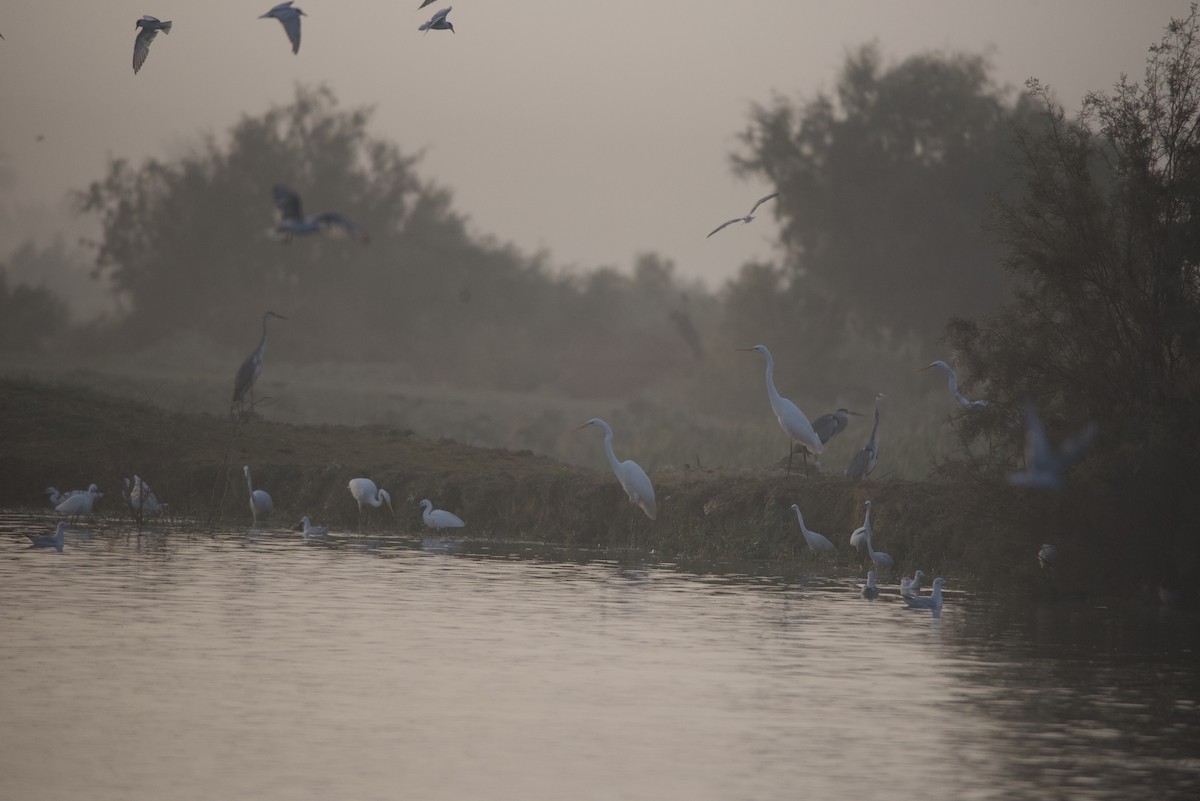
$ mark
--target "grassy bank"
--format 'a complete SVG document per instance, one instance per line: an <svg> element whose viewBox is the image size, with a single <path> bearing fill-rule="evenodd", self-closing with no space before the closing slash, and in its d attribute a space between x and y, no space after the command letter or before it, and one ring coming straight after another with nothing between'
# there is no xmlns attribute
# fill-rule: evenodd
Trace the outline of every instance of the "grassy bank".
<svg viewBox="0 0 1200 801"><path fill-rule="evenodd" d="M422 528L417 501L426 497L467 519L470 537L538 541L586 547L627 547L631 539L665 559L768 560L791 565L811 559L789 506L798 502L811 529L825 533L839 547L838 565L861 574L864 562L847 545L848 534L861 523L863 500L873 499L876 546L895 557L897 574L915 569L973 575L984 580L1036 575L1037 534L1015 532L1001 510L971 509L959 491L945 483L888 479L854 483L834 475L785 476L782 471L722 471L694 468L666 468L652 472L659 503L659 518L652 523L628 503L611 473L569 465L525 451L477 448L382 426L304 426L260 421L240 424L219 416L171 411L75 385L32 380L0 379L0 506L46 507L44 487L81 488L95 481L106 494L101 507L112 519L122 517L121 478L137 473L147 478L176 514L210 527L241 528L251 523L241 465L251 465L256 487L269 490L276 504L273 526L288 527L303 514L341 530L357 528L357 506L345 487L350 477L369 476L392 494L397 517L374 511L369 527L416 533Z"/></svg>

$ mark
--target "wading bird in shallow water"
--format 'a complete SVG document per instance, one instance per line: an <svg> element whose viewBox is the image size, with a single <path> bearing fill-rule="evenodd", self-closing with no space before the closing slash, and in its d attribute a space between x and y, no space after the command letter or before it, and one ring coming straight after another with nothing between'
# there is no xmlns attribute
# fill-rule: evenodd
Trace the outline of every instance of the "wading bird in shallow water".
<svg viewBox="0 0 1200 801"><path fill-rule="evenodd" d="M56 507L65 500L74 496L88 493L89 492L96 492L97 498L103 497L103 493L97 492L97 488L95 484L91 484L88 490L70 490L62 493L54 487L47 487L44 491L49 497L49 501L51 505Z"/></svg>
<svg viewBox="0 0 1200 801"><path fill-rule="evenodd" d="M369 241L369 234L339 212L323 212L304 217L302 207L302 201L300 195L289 187L280 184L273 187L273 195L276 207L277 224L269 231L270 235L283 242L290 242L293 238L319 233L332 238L356 237L365 243Z"/></svg>
<svg viewBox="0 0 1200 801"><path fill-rule="evenodd" d="M913 578L902 577L900 583L902 596L911 597L916 597L920 595L921 580L924 576L923 571L918 569L915 573Z"/></svg>
<svg viewBox="0 0 1200 801"><path fill-rule="evenodd" d="M787 471L789 475L794 442L801 444L807 476L807 456L810 452L814 457L819 456L823 448L822 443L806 416L792 401L781 396L775 386L773 378L773 358L768 348L760 344L753 347L738 349L745 352L753 351L763 354L766 359L766 382L769 401L779 423L789 440L789 453Z"/></svg>
<svg viewBox="0 0 1200 801"><path fill-rule="evenodd" d="M865 480L874 469L878 461L879 451L878 432L880 417L880 401L887 397L880 392L875 398L874 424L868 443L854 455L846 471L846 476L855 479L861 478Z"/></svg>
<svg viewBox="0 0 1200 801"><path fill-rule="evenodd" d="M806 542L812 551L832 552L836 549L833 544L829 539L818 533L810 531L805 524L800 510L797 504L792 504L790 508L795 512L802 534Z"/></svg>
<svg viewBox="0 0 1200 801"><path fill-rule="evenodd" d="M871 525L870 521L872 506L872 502L868 499L864 504L866 511L863 525L854 530L850 537L850 545L858 550L865 541L870 531Z"/></svg>
<svg viewBox="0 0 1200 801"><path fill-rule="evenodd" d="M948 384L950 392L958 404L965 409L974 409L988 406L988 401L982 399L972 401L963 396L958 390L958 381L955 371L945 362L941 360L936 360L924 367L918 369L918 372L933 368L937 368L945 371L948 375Z"/></svg>
<svg viewBox="0 0 1200 801"><path fill-rule="evenodd" d="M942 587L945 582L945 578L939 577L934 579L932 586L932 591L930 596L909 597L902 597L909 608L931 610L935 615L940 613L943 604Z"/></svg>
<svg viewBox="0 0 1200 801"><path fill-rule="evenodd" d="M244 360L236 374L231 406L231 416L243 411L252 414L254 409L253 386L262 372L268 320L272 318L286 320L287 318L272 311L266 311L262 319L262 334L257 349ZM249 410L243 410L241 407L248 391L250 395Z"/></svg>
<svg viewBox="0 0 1200 801"><path fill-rule="evenodd" d="M350 480L347 487L358 504L360 529L362 524L364 509L364 504L377 508L385 503L394 516L394 510L391 503L390 494L385 490L378 488L371 479L361 477Z"/></svg>
<svg viewBox="0 0 1200 801"><path fill-rule="evenodd" d="M301 39L301 23L300 16L307 16L301 9L293 7L293 0L289 0L275 6L258 18L274 18L280 21L292 45L293 53L298 53Z"/></svg>
<svg viewBox="0 0 1200 801"><path fill-rule="evenodd" d="M38 535L26 533L25 536L30 540L32 548L53 548L60 553L63 551L64 543L65 529L68 524L64 521L60 521L57 525L55 534L51 536L45 535Z"/></svg>
<svg viewBox="0 0 1200 801"><path fill-rule="evenodd" d="M266 491L254 489L252 482L250 468L244 464L243 469L249 495L249 502L252 514L253 527L257 528L259 516L268 517L273 511L273 502L271 497Z"/></svg>
<svg viewBox="0 0 1200 801"><path fill-rule="evenodd" d="M710 237L728 226L738 222L746 224L750 223L755 217L753 216L758 207L765 202L778 196L779 192L774 192L760 199L755 203L750 212L744 216L731 219L721 224L708 234L706 238Z"/></svg>
<svg viewBox="0 0 1200 801"><path fill-rule="evenodd" d="M845 430L848 425L848 415L862 416L861 414L844 408L839 408L835 412L823 415L812 421L812 427L823 446L834 436Z"/></svg>
<svg viewBox="0 0 1200 801"><path fill-rule="evenodd" d="M576 431L591 426L596 426L604 430L604 443L607 456L613 471L632 504L639 506L650 520L656 519L656 505L654 489L648 476L641 466L632 460L619 461L616 457L612 446L613 430L603 419L594 418L577 427Z"/></svg>
<svg viewBox="0 0 1200 801"><path fill-rule="evenodd" d="M1062 483L1061 473L1081 460L1093 442L1097 429L1096 424L1091 422L1077 435L1065 441L1056 449L1050 445L1036 408L1028 398L1024 400L1025 431L1025 471L1007 474L1007 482L1011 485L1050 489L1059 488Z"/></svg>
<svg viewBox="0 0 1200 801"><path fill-rule="evenodd" d="M439 509L434 509L431 500L423 499L418 505L422 507L424 524L428 527L439 531L445 528L461 528L466 525L461 518L447 511Z"/></svg>
<svg viewBox="0 0 1200 801"><path fill-rule="evenodd" d="M420 25L418 30L428 32L428 30L449 30L454 33L454 25L448 21L447 16L452 9L452 5L434 13L430 20Z"/></svg>
<svg viewBox="0 0 1200 801"><path fill-rule="evenodd" d="M297 525L292 530L302 532L304 539L319 537L326 535L328 531L328 526L317 526L311 525L309 516L305 515Z"/></svg>
<svg viewBox="0 0 1200 801"><path fill-rule="evenodd" d="M64 499L56 506L55 511L60 515L74 519L91 514L95 501L103 495L98 491L97 484L91 484L86 492L77 492Z"/></svg>
<svg viewBox="0 0 1200 801"><path fill-rule="evenodd" d="M850 544L856 548L866 544L868 555L876 567L890 569L893 565L893 561L889 554L873 550L873 532L870 521L870 517L872 506L872 501L868 499L863 503L866 510L864 524L853 532L850 538Z"/></svg>
<svg viewBox="0 0 1200 801"><path fill-rule="evenodd" d="M160 30L165 34L169 34L172 26L172 21L163 22L152 16L146 15L135 22L135 28L141 29L136 36L132 63L135 74L139 71L148 55L150 45Z"/></svg>
<svg viewBox="0 0 1200 801"><path fill-rule="evenodd" d="M879 597L880 592L876 583L877 577L875 571L868 571L867 576L867 581L861 591L861 596L866 599L873 600Z"/></svg>

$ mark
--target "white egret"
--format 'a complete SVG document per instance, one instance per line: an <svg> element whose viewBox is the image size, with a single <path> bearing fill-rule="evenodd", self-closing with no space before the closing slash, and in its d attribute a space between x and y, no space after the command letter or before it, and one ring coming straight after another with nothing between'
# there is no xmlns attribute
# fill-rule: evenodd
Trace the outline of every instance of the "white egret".
<svg viewBox="0 0 1200 801"><path fill-rule="evenodd" d="M907 597L902 597L909 608L924 609L928 609L934 612L935 614L940 613L943 604L942 587L945 582L945 578L939 577L934 579L932 586L932 591L929 596Z"/></svg>
<svg viewBox="0 0 1200 801"><path fill-rule="evenodd" d="M378 488L371 479L361 477L350 480L347 487L358 504L360 528L362 524L364 504L378 508L385 503L394 516L394 509L391 503L390 494L385 490Z"/></svg>
<svg viewBox="0 0 1200 801"><path fill-rule="evenodd" d="M448 21L447 16L452 9L452 5L434 13L430 20L420 25L418 30L428 32L428 30L449 30L454 33L454 25Z"/></svg>
<svg viewBox="0 0 1200 801"><path fill-rule="evenodd" d="M143 515L160 516L165 512L166 504L161 502L155 493L144 480L135 474L131 482L127 477L124 481L125 489L121 494L135 517Z"/></svg>
<svg viewBox="0 0 1200 801"><path fill-rule="evenodd" d="M65 521L59 521L54 536L41 535L37 535L26 533L25 536L30 540L32 548L53 548L59 553L63 552L65 531L67 524Z"/></svg>
<svg viewBox="0 0 1200 801"><path fill-rule="evenodd" d="M761 204L778 196L779 192L775 192L763 197L756 202L749 213L744 216L733 218L721 224L708 234L706 238L710 237L728 226L738 222L746 224L750 223L754 218L754 213Z"/></svg>
<svg viewBox="0 0 1200 801"><path fill-rule="evenodd" d="M856 479L860 478L865 479L874 470L878 460L879 452L878 431L880 419L880 401L887 397L882 393L878 393L875 400L874 423L868 443L854 455L846 471L846 476Z"/></svg>
<svg viewBox="0 0 1200 801"><path fill-rule="evenodd" d="M850 536L850 543L852 547L859 548L865 541L870 532L871 524L870 520L872 507L872 502L868 499L864 504L866 511L863 525L854 530Z"/></svg>
<svg viewBox="0 0 1200 801"><path fill-rule="evenodd" d="M49 496L49 501L52 506L56 506L64 500L73 496L86 493L90 490L70 490L62 493L52 486L47 488L43 491ZM103 497L103 493L98 493L97 497ZM93 490L96 485L92 485Z"/></svg>
<svg viewBox="0 0 1200 801"><path fill-rule="evenodd" d="M86 492L78 492L66 497L54 508L59 515L75 519L82 516L91 514L95 501L103 494L98 492L97 484L91 484Z"/></svg>
<svg viewBox="0 0 1200 801"><path fill-rule="evenodd" d="M793 442L797 442L805 449L801 452L804 457L806 476L808 471L807 464L807 454L811 453L816 457L823 451L823 444L804 413L790 400L781 396L776 388L773 377L773 357L767 346L759 344L752 347L739 349L745 352L755 351L763 354L766 359L766 384L771 407L776 416L780 426L789 437L789 452L787 472L790 475L790 465L792 460Z"/></svg>
<svg viewBox="0 0 1200 801"><path fill-rule="evenodd" d="M276 208L277 224L270 230L270 234L281 241L288 242L294 237L320 233L332 238L356 237L365 242L369 242L369 235L349 219L340 213L330 211L304 216L301 197L296 191L282 184L276 184L272 190Z"/></svg>
<svg viewBox="0 0 1200 801"><path fill-rule="evenodd" d="M254 405L253 392L253 386L262 371L268 320L273 318L286 320L287 318L272 311L266 311L262 319L262 334L257 349L243 361L236 375L231 407L232 414L242 403L248 391L250 395L250 412L253 412Z"/></svg>
<svg viewBox="0 0 1200 801"><path fill-rule="evenodd" d="M319 537L326 535L328 531L328 526L316 526L312 525L308 516L304 514L298 524L292 530L302 532L304 539Z"/></svg>
<svg viewBox="0 0 1200 801"><path fill-rule="evenodd" d="M612 446L613 430L603 419L594 418L577 427L577 431L589 426L596 426L604 430L604 443L607 456L613 471L627 495L630 502L640 507L651 520L656 520L656 503L654 489L649 477L640 465L631 460L619 461L616 457Z"/></svg>
<svg viewBox="0 0 1200 801"><path fill-rule="evenodd" d="M1056 449L1051 446L1037 411L1029 399L1024 400L1025 429L1025 471L1008 473L1007 480L1010 485L1050 489L1058 488L1062 483L1061 473L1082 459L1093 442L1097 430L1095 422L1090 422L1079 434L1065 441Z"/></svg>
<svg viewBox="0 0 1200 801"><path fill-rule="evenodd" d="M274 18L280 21L292 45L293 53L298 53L301 39L301 23L300 16L307 16L300 8L293 8L293 0L288 0L275 6L258 18Z"/></svg>
<svg viewBox="0 0 1200 801"><path fill-rule="evenodd" d="M440 509L434 509L431 500L423 499L418 505L422 507L424 524L428 527L439 531L444 528L461 528L466 525L462 519L450 512Z"/></svg>
<svg viewBox="0 0 1200 801"><path fill-rule="evenodd" d="M271 496L263 490L255 490L252 483L250 468L244 464L243 469L249 494L249 502L252 513L253 526L257 528L259 516L268 517L273 511L273 502Z"/></svg>
<svg viewBox="0 0 1200 801"><path fill-rule="evenodd" d="M893 565L893 561L889 554L873 550L873 532L870 523L870 514L873 503L868 499L864 504L867 510L864 525L851 534L850 544L856 548L865 543L869 557L876 567L890 569Z"/></svg>
<svg viewBox="0 0 1200 801"><path fill-rule="evenodd" d="M862 416L860 413L843 408L838 408L835 412L823 415L812 421L812 426L823 446L834 436L842 432L848 425L848 415Z"/></svg>
<svg viewBox="0 0 1200 801"><path fill-rule="evenodd" d="M937 368L945 371L948 375L948 384L950 392L958 404L965 409L974 409L988 406L988 401L982 399L972 401L963 396L958 390L958 381L955 371L945 362L941 360L936 360L924 367L918 369L918 372L933 368Z"/></svg>
<svg viewBox="0 0 1200 801"><path fill-rule="evenodd" d="M145 15L135 22L135 28L141 28L135 39L132 64L135 74L140 70L149 52L149 46L160 30L165 34L169 34L172 26L172 21L163 22L150 15Z"/></svg>
<svg viewBox="0 0 1200 801"><path fill-rule="evenodd" d="M831 552L835 550L833 543L827 538L820 534L809 530L805 524L800 510L797 504L792 504L790 508L795 512L803 537L812 551L818 551Z"/></svg>
<svg viewBox="0 0 1200 801"><path fill-rule="evenodd" d="M913 578L902 577L900 584L902 596L915 597L920 595L921 581L925 574L919 568L915 573Z"/></svg>
<svg viewBox="0 0 1200 801"><path fill-rule="evenodd" d="M879 597L880 592L876 583L877 577L875 571L868 571L866 584L861 588L861 596L866 599L873 600Z"/></svg>

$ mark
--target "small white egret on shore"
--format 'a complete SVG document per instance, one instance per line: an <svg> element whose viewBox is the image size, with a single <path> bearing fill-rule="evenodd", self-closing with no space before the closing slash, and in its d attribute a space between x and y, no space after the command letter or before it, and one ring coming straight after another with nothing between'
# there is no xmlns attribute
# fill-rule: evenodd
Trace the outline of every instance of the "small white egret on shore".
<svg viewBox="0 0 1200 801"><path fill-rule="evenodd" d="M800 510L797 504L792 504L790 508L795 512L802 534L806 542L812 551L833 552L835 548L832 542L827 538L820 534L809 530L805 524Z"/></svg>
<svg viewBox="0 0 1200 801"><path fill-rule="evenodd" d="M441 509L434 509L431 501L423 498L418 505L422 507L424 524L428 527L439 531L445 528L461 528L465 526L465 522L460 518L452 513Z"/></svg>
<svg viewBox="0 0 1200 801"><path fill-rule="evenodd" d="M231 412L242 403L248 391L250 395L250 411L253 412L254 405L253 394L253 387L263 368L263 358L267 333L267 326L269 319L289 319L272 311L266 311L262 319L262 334L257 348L242 363L235 377L235 384L232 397Z"/></svg>
<svg viewBox="0 0 1200 801"><path fill-rule="evenodd" d="M307 16L301 9L293 7L293 0L288 0L273 7L265 14L258 18L274 18L280 21L292 45L293 54L297 54L300 47L301 37L301 23L300 16Z"/></svg>
<svg viewBox="0 0 1200 801"><path fill-rule="evenodd" d="M65 521L59 521L54 535L38 535L27 533L24 535L30 540L32 548L53 548L59 553L63 552L65 532L67 524Z"/></svg>
<svg viewBox="0 0 1200 801"><path fill-rule="evenodd" d="M847 478L864 479L875 469L879 455L878 433L880 418L880 402L887 397L882 392L875 397L874 423L868 443L854 455L846 471Z"/></svg>
<svg viewBox="0 0 1200 801"><path fill-rule="evenodd" d="M893 565L892 557L886 553L873 550L873 533L870 521L870 515L873 503L868 499L864 504L866 511L864 525L853 532L850 538L851 545L857 548L865 543L868 555L874 565L879 568L886 568L890 569Z"/></svg>
<svg viewBox="0 0 1200 801"><path fill-rule="evenodd" d="M1024 400L1025 431L1025 471L1008 474L1007 481L1010 485L1049 489L1059 488L1062 483L1061 473L1081 460L1093 442L1097 429L1096 424L1091 422L1076 436L1064 441L1057 450L1050 444L1036 408L1028 398Z"/></svg>
<svg viewBox="0 0 1200 801"><path fill-rule="evenodd" d="M861 596L866 599L873 600L879 597L880 592L876 583L877 577L875 571L868 571L866 584L861 588Z"/></svg>
<svg viewBox="0 0 1200 801"><path fill-rule="evenodd" d="M430 30L449 30L454 33L454 25L448 21L447 16L452 9L452 5L435 12L429 21L422 23L417 30L428 32Z"/></svg>
<svg viewBox="0 0 1200 801"><path fill-rule="evenodd" d="M266 491L254 489L252 482L250 469L248 465L244 465L243 469L249 494L249 502L252 513L253 526L257 528L259 516L268 517L273 511L273 502L271 497Z"/></svg>
<svg viewBox="0 0 1200 801"><path fill-rule="evenodd" d="M66 497L56 506L55 511L60 515L75 519L79 517L91 514L95 501L103 495L98 491L97 484L91 484L86 492L77 492Z"/></svg>
<svg viewBox="0 0 1200 801"><path fill-rule="evenodd" d="M932 586L932 591L929 596L907 597L902 597L909 608L920 609L928 609L934 612L935 614L940 613L943 603L942 588L946 580L942 576L934 579Z"/></svg>
<svg viewBox="0 0 1200 801"><path fill-rule="evenodd" d="M654 489L649 477L640 465L632 460L619 461L615 455L612 444L613 440L613 430L603 419L593 418L575 428L580 430L589 426L596 426L604 430L604 444L607 456L613 471L632 504L639 506L650 520L656 520L656 503Z"/></svg>
<svg viewBox="0 0 1200 801"><path fill-rule="evenodd" d="M754 218L754 213L763 203L779 196L777 191L759 199L754 205L749 213L743 216L731 219L723 223L718 226L705 237L708 238L728 226L738 222L746 224L750 223Z"/></svg>
<svg viewBox="0 0 1200 801"><path fill-rule="evenodd" d="M900 583L902 596L915 597L920 595L921 581L925 574L919 568L915 573L913 578L902 577Z"/></svg>
<svg viewBox="0 0 1200 801"><path fill-rule="evenodd" d="M863 525L855 529L850 536L850 545L858 550L865 541L870 532L871 524L870 520L872 507L872 503L869 499L864 503L865 511L865 516Z"/></svg>
<svg viewBox="0 0 1200 801"><path fill-rule="evenodd" d="M132 61L133 71L137 74L148 56L149 46L160 30L165 34L169 34L172 27L172 21L163 22L150 15L145 15L134 23L136 28L142 29L136 35Z"/></svg>
<svg viewBox="0 0 1200 801"><path fill-rule="evenodd" d="M356 237L363 242L369 242L370 238L366 231L361 228L341 213L329 211L304 216L301 196L294 190L282 184L277 184L272 188L276 211L277 224L268 232L274 237L284 242L289 242L295 237L320 233L332 238Z"/></svg>
<svg viewBox="0 0 1200 801"><path fill-rule="evenodd" d="M928 365L918 369L918 372L934 368L940 369L947 373L949 390L958 404L965 409L973 409L986 407L989 403L983 399L973 401L968 399L961 394L958 389L958 381L955 371L945 362L941 360L935 360Z"/></svg>
<svg viewBox="0 0 1200 801"><path fill-rule="evenodd" d="M361 528L364 512L364 504L377 508L385 503L394 516L390 494L376 485L371 479L361 477L350 480L347 487L358 504L359 514L359 523Z"/></svg>
<svg viewBox="0 0 1200 801"><path fill-rule="evenodd" d="M789 453L787 471L789 475L794 441L802 445L806 476L808 471L807 456L810 452L815 457L820 455L823 449L823 444L806 416L792 401L781 396L776 388L773 377L774 362L772 354L765 345L760 344L752 347L738 349L744 352L757 352L763 354L766 359L765 377L770 405L777 418L779 424L789 439Z"/></svg>
<svg viewBox="0 0 1200 801"><path fill-rule="evenodd" d="M823 415L812 421L812 427L823 445L828 443L831 438L847 428L849 415L861 416L860 413L843 408L838 408L835 412Z"/></svg>
<svg viewBox="0 0 1200 801"><path fill-rule="evenodd" d="M308 516L304 515L293 530L301 532L304 538L322 537L328 533L328 526L316 526L312 525Z"/></svg>

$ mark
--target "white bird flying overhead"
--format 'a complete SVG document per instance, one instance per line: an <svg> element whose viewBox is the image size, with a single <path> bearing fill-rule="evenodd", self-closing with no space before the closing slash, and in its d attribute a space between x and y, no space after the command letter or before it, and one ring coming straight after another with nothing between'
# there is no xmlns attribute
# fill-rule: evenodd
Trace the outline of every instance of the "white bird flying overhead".
<svg viewBox="0 0 1200 801"><path fill-rule="evenodd" d="M289 318L271 311L266 311L262 319L262 334L257 349L243 361L236 375L231 407L231 414L243 401L248 391L250 395L250 411L253 412L254 403L253 396L253 386L262 371L268 320L273 318L285 320Z"/></svg>
<svg viewBox="0 0 1200 801"><path fill-rule="evenodd" d="M924 572L918 569L915 573L913 578L902 577L900 583L902 596L911 597L915 597L920 595L921 580L924 576Z"/></svg>
<svg viewBox="0 0 1200 801"><path fill-rule="evenodd" d="M974 409L988 406L988 401L982 399L973 401L968 399L961 394L958 389L958 381L955 371L945 362L941 360L936 360L924 367L918 369L918 372L934 368L940 369L947 373L949 390L958 404L965 409Z"/></svg>
<svg viewBox="0 0 1200 801"><path fill-rule="evenodd" d="M607 456L613 471L632 504L639 506L650 520L656 520L656 503L654 489L649 477L640 465L631 460L619 461L616 457L612 446L613 430L603 419L594 418L577 427L577 431L589 426L596 426L604 430L604 443Z"/></svg>
<svg viewBox="0 0 1200 801"><path fill-rule="evenodd" d="M936 614L940 613L943 603L942 592L942 588L945 582L945 578L939 577L933 580L931 595L927 596L907 597L902 597L909 608L922 609L928 609L932 611Z"/></svg>
<svg viewBox="0 0 1200 801"><path fill-rule="evenodd" d="M301 197L297 192L282 184L277 184L272 188L276 211L277 223L270 231L271 236L283 242L289 242L295 237L320 233L332 238L356 237L365 243L369 241L369 234L339 212L322 212L304 217Z"/></svg>
<svg viewBox="0 0 1200 801"><path fill-rule="evenodd" d="M1051 447L1037 410L1028 398L1024 400L1025 431L1025 471L1008 474L1007 481L1010 485L1049 489L1059 488L1062 483L1061 473L1081 460L1091 445L1097 430L1096 424L1091 422L1076 436L1064 441L1058 449Z"/></svg>
<svg viewBox="0 0 1200 801"><path fill-rule="evenodd" d="M462 519L450 512L439 509L434 509L431 500L423 499L419 504L423 510L423 521L426 526L439 531L445 528L461 528L466 525Z"/></svg>
<svg viewBox="0 0 1200 801"><path fill-rule="evenodd" d="M394 510L391 503L390 494L385 490L381 489L370 479L361 477L350 480L347 487L358 504L360 528L362 523L364 504L377 508L385 503L394 516Z"/></svg>
<svg viewBox="0 0 1200 801"><path fill-rule="evenodd" d="M304 515L301 520L293 530L302 532L304 539L319 537L326 535L328 531L328 526L316 526L312 525L308 516Z"/></svg>
<svg viewBox="0 0 1200 801"><path fill-rule="evenodd" d="M26 533L25 536L30 540L32 548L53 548L60 553L63 551L65 530L67 524L64 520L57 523L55 534L51 536L45 535L38 535Z"/></svg>
<svg viewBox="0 0 1200 801"><path fill-rule="evenodd" d="M132 63L135 74L139 71L148 55L150 45L160 30L165 34L169 34L172 26L172 21L163 22L150 15L145 15L134 23L136 28L142 29L136 34Z"/></svg>
<svg viewBox="0 0 1200 801"><path fill-rule="evenodd" d="M274 18L280 21L292 45L293 54L298 53L301 39L301 23L300 16L307 16L301 9L293 7L293 0L289 0L275 6L258 18Z"/></svg>
<svg viewBox="0 0 1200 801"><path fill-rule="evenodd" d="M780 426L789 437L789 453L787 471L789 475L794 441L802 446L807 475L807 454L812 453L814 457L819 456L823 449L822 443L806 416L792 401L781 396L777 390L773 378L773 358L768 348L760 344L752 347L738 350L759 352L765 356L767 361L765 374L768 395L771 407L776 416Z"/></svg>
<svg viewBox="0 0 1200 801"><path fill-rule="evenodd" d="M249 494L249 502L252 513L253 526L257 527L259 516L268 517L273 511L273 502L271 496L263 490L255 490L252 483L250 468L244 464L243 469Z"/></svg>
<svg viewBox="0 0 1200 801"><path fill-rule="evenodd" d="M710 237L728 226L738 222L746 224L750 223L755 217L753 216L758 207L765 202L778 196L779 192L774 192L760 199L755 203L750 212L744 216L733 218L721 224L708 234L706 238Z"/></svg>
<svg viewBox="0 0 1200 801"><path fill-rule="evenodd" d="M866 599L873 600L879 597L880 592L876 582L877 577L875 571L868 571L867 576L867 580L861 591L861 596Z"/></svg>
<svg viewBox="0 0 1200 801"><path fill-rule="evenodd" d="M823 415L812 421L812 426L823 446L834 436L842 432L848 425L848 415L862 416L861 414L844 408L838 408L835 412Z"/></svg>
<svg viewBox="0 0 1200 801"><path fill-rule="evenodd" d="M86 492L74 493L60 502L55 509L58 514L66 517L75 518L91 514L95 501L103 494L98 491L96 484L91 484Z"/></svg>
<svg viewBox="0 0 1200 801"><path fill-rule="evenodd" d="M865 479L874 470L878 460L879 452L878 432L880 417L880 401L886 398L885 394L879 393L875 400L874 423L870 438L867 444L854 455L846 471L846 476L857 479L861 478Z"/></svg>
<svg viewBox="0 0 1200 801"><path fill-rule="evenodd" d="M422 23L417 30L428 32L428 30L448 30L455 33L453 24L448 21L447 16L452 9L452 5L435 12L429 21Z"/></svg>
<svg viewBox="0 0 1200 801"><path fill-rule="evenodd" d="M435 0L422 0L421 5L417 8L419 10L435 2Z"/></svg>
<svg viewBox="0 0 1200 801"><path fill-rule="evenodd" d="M805 524L800 510L797 504L792 504L790 508L795 512L802 534L806 542L812 551L818 551L831 552L835 550L833 543L827 538L820 534L809 530Z"/></svg>

